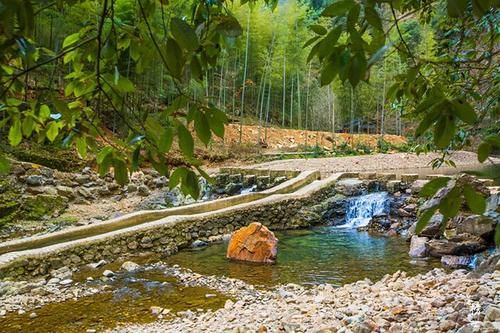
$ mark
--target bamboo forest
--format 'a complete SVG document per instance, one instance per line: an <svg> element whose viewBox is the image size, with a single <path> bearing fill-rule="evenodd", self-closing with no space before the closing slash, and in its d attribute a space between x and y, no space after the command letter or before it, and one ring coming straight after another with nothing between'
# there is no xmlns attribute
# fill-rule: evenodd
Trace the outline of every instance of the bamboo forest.
<svg viewBox="0 0 500 333"><path fill-rule="evenodd" d="M500 169L499 0L0 0L0 333L154 332L315 333L500 332Z"/></svg>

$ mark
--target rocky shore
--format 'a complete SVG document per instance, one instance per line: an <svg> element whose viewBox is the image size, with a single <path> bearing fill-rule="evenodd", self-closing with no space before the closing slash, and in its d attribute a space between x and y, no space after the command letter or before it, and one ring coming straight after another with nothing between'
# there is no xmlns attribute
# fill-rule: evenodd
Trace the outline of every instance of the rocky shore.
<svg viewBox="0 0 500 333"><path fill-rule="evenodd" d="M181 312L172 320L162 320L146 325L131 325L110 330L115 333L160 332L351 332L357 333L372 332L479 332L497 332L500 328L500 272L487 273L477 278L473 277L465 270L457 270L449 274L441 269L435 269L423 275L408 277L405 272L397 272L374 283L367 279L338 288L327 285L321 285L310 289L294 284L285 285L269 291L258 290L240 281L226 278L205 277L188 271L170 268L185 285L200 285L207 286L232 296L234 300L228 300L223 308L213 312L209 311L201 314L189 311ZM168 304L158 305L168 307Z"/></svg>

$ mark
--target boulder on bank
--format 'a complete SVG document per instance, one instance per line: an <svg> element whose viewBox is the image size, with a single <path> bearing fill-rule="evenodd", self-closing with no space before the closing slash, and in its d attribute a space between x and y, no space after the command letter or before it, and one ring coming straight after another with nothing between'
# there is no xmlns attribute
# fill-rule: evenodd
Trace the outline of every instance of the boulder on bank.
<svg viewBox="0 0 500 333"><path fill-rule="evenodd" d="M428 254L428 250L427 243L430 239L426 237L419 237L415 235L411 238L410 250L409 251L409 255L414 258L419 258L426 257Z"/></svg>
<svg viewBox="0 0 500 333"><path fill-rule="evenodd" d="M277 252L277 246L278 240L273 233L265 226L260 223L253 222L249 226L241 228L233 233L229 242L227 253L227 258L237 260L264 263L275 263Z"/></svg>

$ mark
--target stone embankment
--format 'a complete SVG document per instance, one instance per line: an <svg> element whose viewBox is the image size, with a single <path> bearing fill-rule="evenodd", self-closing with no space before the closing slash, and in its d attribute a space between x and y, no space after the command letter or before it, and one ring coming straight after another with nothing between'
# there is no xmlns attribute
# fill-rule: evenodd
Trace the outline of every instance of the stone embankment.
<svg viewBox="0 0 500 333"><path fill-rule="evenodd" d="M498 270L492 273L487 273L477 278L471 278L465 270L458 270L448 274L440 269L434 269L426 274L410 277L399 271L376 282L365 280L335 288L327 284L308 289L298 285L291 284L282 286L270 291L261 291L238 280L221 277L208 277L175 268L165 268L169 273L175 275L183 284L209 286L234 298L227 301L225 307L214 312L196 313L189 311L181 312L173 319L145 325L131 325L111 330L116 333L221 332L322 332L351 332L355 333L374 332L389 332L393 333L422 332L494 333L500 330L500 309L498 297L500 286L500 274ZM167 303L157 305L168 308Z"/></svg>

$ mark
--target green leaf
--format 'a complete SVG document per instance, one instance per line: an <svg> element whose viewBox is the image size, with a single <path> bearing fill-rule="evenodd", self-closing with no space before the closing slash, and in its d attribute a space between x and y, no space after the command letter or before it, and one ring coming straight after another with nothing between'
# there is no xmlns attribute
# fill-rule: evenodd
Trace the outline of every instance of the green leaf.
<svg viewBox="0 0 500 333"><path fill-rule="evenodd" d="M211 135L210 126L206 117L204 113L200 111L198 111L194 113L194 127L198 137L203 143L207 146L210 141L211 137Z"/></svg>
<svg viewBox="0 0 500 333"><path fill-rule="evenodd" d="M135 90L135 86L134 85L128 78L121 76L117 81L116 87L122 92L127 93L133 92Z"/></svg>
<svg viewBox="0 0 500 333"><path fill-rule="evenodd" d="M28 138L30 137L33 131L34 123L33 117L29 114L23 119L22 127L22 131L25 137Z"/></svg>
<svg viewBox="0 0 500 333"><path fill-rule="evenodd" d="M112 154L107 154L98 165L98 172L101 177L103 177L108 173L111 166L113 160L112 158Z"/></svg>
<svg viewBox="0 0 500 333"><path fill-rule="evenodd" d="M461 17L465 15L466 13L467 5L469 1L467 0L447 0L447 7L448 15L451 17Z"/></svg>
<svg viewBox="0 0 500 333"><path fill-rule="evenodd" d="M415 230L415 234L420 234L424 229L427 225L429 221L434 214L437 208L438 207L434 207L424 211L420 216L417 222Z"/></svg>
<svg viewBox="0 0 500 333"><path fill-rule="evenodd" d="M170 23L171 31L172 35L178 43L182 48L192 52L199 48L199 43L198 38L193 28L187 23L179 18L173 17Z"/></svg>
<svg viewBox="0 0 500 333"><path fill-rule="evenodd" d="M171 174L169 178L169 188L172 189L176 187L177 185L181 183L183 179L185 179L188 169L184 167L178 167L180 168L176 168Z"/></svg>
<svg viewBox="0 0 500 333"><path fill-rule="evenodd" d="M11 146L15 146L19 145L22 140L22 135L21 122L18 117L14 118L13 122L9 130L8 138Z"/></svg>
<svg viewBox="0 0 500 333"><path fill-rule="evenodd" d="M492 145L486 142L483 142L479 145L478 150L478 158L479 162L483 162L490 156L492 149Z"/></svg>
<svg viewBox="0 0 500 333"><path fill-rule="evenodd" d="M325 86L332 82L337 72L336 71L335 62L330 60L330 61L326 62L322 68L321 72L320 81L321 86Z"/></svg>
<svg viewBox="0 0 500 333"><path fill-rule="evenodd" d="M449 179L445 177L441 177L433 179L423 186L419 194L422 197L426 197L426 198L434 196L437 191L442 188L448 183Z"/></svg>
<svg viewBox="0 0 500 333"><path fill-rule="evenodd" d="M243 30L240 24L237 19L232 16L222 16L217 19L221 22L217 24L217 31L222 34L228 37L237 37L241 35L243 31Z"/></svg>
<svg viewBox="0 0 500 333"><path fill-rule="evenodd" d="M184 193L186 193L190 195L193 199L197 200L200 192L198 178L196 174L192 170L188 170L187 174L181 187Z"/></svg>
<svg viewBox="0 0 500 333"><path fill-rule="evenodd" d="M59 126L57 122L54 121L49 124L46 134L47 139L51 142L54 142L59 133Z"/></svg>
<svg viewBox="0 0 500 333"><path fill-rule="evenodd" d="M2 154L0 152L0 175L4 175L9 173L10 169L10 163L8 159Z"/></svg>
<svg viewBox="0 0 500 333"><path fill-rule="evenodd" d="M304 49L311 45L315 42L321 38L322 37L318 35L316 36L315 36L308 40L303 46Z"/></svg>
<svg viewBox="0 0 500 333"><path fill-rule="evenodd" d="M440 115L440 110L436 109L433 109L429 112L428 112L420 123L415 131L415 137L420 137L423 133L429 129L434 122L438 119Z"/></svg>
<svg viewBox="0 0 500 333"><path fill-rule="evenodd" d="M114 171L114 177L116 182L120 185L126 185L129 181L128 171L126 163L121 159L116 158L112 160L112 163Z"/></svg>
<svg viewBox="0 0 500 333"><path fill-rule="evenodd" d="M182 51L177 42L173 38L168 38L166 45L166 62L167 68L173 77L177 78L181 77L183 63L183 56Z"/></svg>
<svg viewBox="0 0 500 333"><path fill-rule="evenodd" d="M312 31L319 35L325 35L327 33L327 29L320 25L316 24L315 25L311 25L310 28Z"/></svg>
<svg viewBox="0 0 500 333"><path fill-rule="evenodd" d="M471 210L473 212L477 214L483 214L486 208L486 201L484 197L479 193L474 190L469 184L465 184L464 187L463 192L468 206Z"/></svg>
<svg viewBox="0 0 500 333"><path fill-rule="evenodd" d="M348 77L350 83L351 83L352 87L356 87L357 85L361 80L364 76L366 72L367 64L365 57L361 54L357 54L351 59L351 63L349 68Z"/></svg>
<svg viewBox="0 0 500 333"><path fill-rule="evenodd" d="M113 152L113 148L109 146L105 146L96 156L96 160L97 164L99 164L103 163L104 159Z"/></svg>
<svg viewBox="0 0 500 333"><path fill-rule="evenodd" d="M186 157L191 158L193 157L194 153L194 142L190 132L189 131L184 125L180 124L179 124L178 128L178 132L179 146L182 152Z"/></svg>
<svg viewBox="0 0 500 333"><path fill-rule="evenodd" d="M365 6L365 17L368 22L371 26L377 30L382 31L383 31L383 27L382 22L377 12L374 7L369 6Z"/></svg>
<svg viewBox="0 0 500 333"><path fill-rule="evenodd" d="M443 149L447 147L450 143L455 134L455 118L450 115L446 114L441 116L437 122L434 128L434 143L438 148Z"/></svg>
<svg viewBox="0 0 500 333"><path fill-rule="evenodd" d="M472 4L473 12L476 17L481 17L488 13L493 7L492 1L490 0L472 0Z"/></svg>
<svg viewBox="0 0 500 333"><path fill-rule="evenodd" d="M85 159L87 156L87 142L85 137L77 137L75 141L76 146L78 154L79 154L80 158Z"/></svg>
<svg viewBox="0 0 500 333"><path fill-rule="evenodd" d="M203 73L201 65L199 60L197 56L193 56L190 63L191 75L194 79L200 82L202 82L203 78Z"/></svg>
<svg viewBox="0 0 500 333"><path fill-rule="evenodd" d="M160 153L165 153L169 151L170 151L173 141L174 136L174 132L172 127L168 127L166 128L165 128L160 136L159 140L158 147Z"/></svg>
<svg viewBox="0 0 500 333"><path fill-rule="evenodd" d="M160 156L160 161L158 162L153 159L151 159L151 162L155 170L159 172L161 176L167 176L169 171L168 166L168 164L162 156Z"/></svg>
<svg viewBox="0 0 500 333"><path fill-rule="evenodd" d="M44 121L49 118L51 113L50 108L46 105L44 104L40 106L39 115L40 119L43 121Z"/></svg>
<svg viewBox="0 0 500 333"><path fill-rule="evenodd" d="M320 60L326 58L332 54L334 50L335 50L333 46L336 44L340 36L342 31L342 27L335 27L337 28L331 30L317 45L319 45L317 52L318 57Z"/></svg>
<svg viewBox="0 0 500 333"><path fill-rule="evenodd" d="M447 218L451 218L457 215L458 211L459 211L462 204L462 201L460 197L460 192L458 188L454 187L441 201L439 208L440 212Z"/></svg>
<svg viewBox="0 0 500 333"><path fill-rule="evenodd" d="M132 155L132 160L131 171L133 172L138 170L139 169L140 159L141 146L139 144L135 149Z"/></svg>
<svg viewBox="0 0 500 333"><path fill-rule="evenodd" d="M335 2L326 8L321 14L321 16L331 17L340 16L346 14L355 4L356 3L352 0L341 0Z"/></svg>
<svg viewBox="0 0 500 333"><path fill-rule="evenodd" d="M468 102L461 98L459 98L452 101L453 110L459 119L466 123L471 125L475 123L477 120L477 116L473 108Z"/></svg>
<svg viewBox="0 0 500 333"><path fill-rule="evenodd" d="M228 121L228 119L225 113L215 108L210 108L212 109L207 110L205 114L206 118L213 133L219 137L223 139L225 131L225 126L224 126Z"/></svg>
<svg viewBox="0 0 500 333"><path fill-rule="evenodd" d="M65 48L66 48L74 44L78 41L80 37L80 33L78 32L73 34L72 34L68 36L64 39L62 47Z"/></svg>

